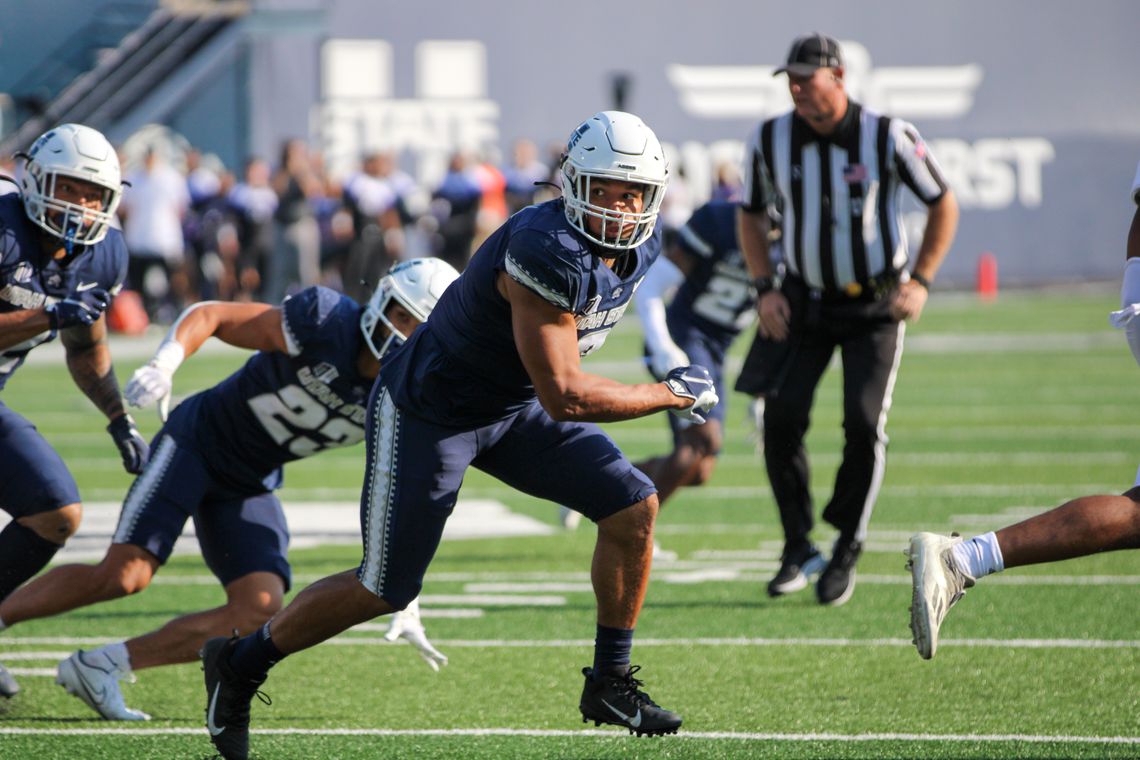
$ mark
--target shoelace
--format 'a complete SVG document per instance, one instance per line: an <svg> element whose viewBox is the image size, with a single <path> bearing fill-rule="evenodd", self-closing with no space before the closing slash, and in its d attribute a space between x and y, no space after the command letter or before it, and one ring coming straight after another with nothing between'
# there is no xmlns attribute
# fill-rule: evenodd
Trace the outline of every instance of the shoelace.
<svg viewBox="0 0 1140 760"><path fill-rule="evenodd" d="M642 666L635 665L630 667L629 671L623 676L614 676L613 679L615 688L621 693L627 696L636 704L646 706L659 707L647 694L639 690L644 682L633 677L640 670Z"/></svg>

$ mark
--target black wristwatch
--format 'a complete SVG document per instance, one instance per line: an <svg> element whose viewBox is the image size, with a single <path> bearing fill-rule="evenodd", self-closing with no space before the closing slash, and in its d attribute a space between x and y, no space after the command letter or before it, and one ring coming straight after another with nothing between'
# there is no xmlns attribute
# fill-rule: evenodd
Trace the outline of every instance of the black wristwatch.
<svg viewBox="0 0 1140 760"><path fill-rule="evenodd" d="M929 279L922 275L915 272L910 272L910 279L916 282L929 292L931 287L931 283Z"/></svg>
<svg viewBox="0 0 1140 760"><path fill-rule="evenodd" d="M761 276L754 279L753 284L757 294L757 299L766 293L776 289L775 279L771 276Z"/></svg>

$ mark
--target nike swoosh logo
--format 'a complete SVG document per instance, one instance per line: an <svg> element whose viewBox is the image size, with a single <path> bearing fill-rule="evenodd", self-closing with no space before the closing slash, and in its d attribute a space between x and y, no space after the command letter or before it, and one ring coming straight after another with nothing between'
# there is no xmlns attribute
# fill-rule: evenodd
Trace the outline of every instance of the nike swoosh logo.
<svg viewBox="0 0 1140 760"><path fill-rule="evenodd" d="M76 289L77 292L81 292L97 287L98 283L96 282L91 282L89 283L83 283L77 286Z"/></svg>
<svg viewBox="0 0 1140 760"><path fill-rule="evenodd" d="M217 727L214 722L214 716L216 705L220 690L220 681L215 687L214 691L211 697L207 712L207 727L211 736L217 736L221 734L225 731L225 727Z"/></svg>
<svg viewBox="0 0 1140 760"><path fill-rule="evenodd" d="M623 720L626 721L629 726L636 728L641 725L641 713L639 708L637 712L632 718L615 708L603 699L602 703L617 716Z"/></svg>
<svg viewBox="0 0 1140 760"><path fill-rule="evenodd" d="M76 666L75 671L79 678L79 680L85 690L95 703L102 705L106 697L106 688L94 688L91 682L86 677L81 669Z"/></svg>

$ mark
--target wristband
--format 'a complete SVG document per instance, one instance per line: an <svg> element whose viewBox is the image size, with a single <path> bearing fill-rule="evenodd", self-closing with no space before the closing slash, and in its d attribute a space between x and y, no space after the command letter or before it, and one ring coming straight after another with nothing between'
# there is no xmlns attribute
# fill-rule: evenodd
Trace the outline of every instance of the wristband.
<svg viewBox="0 0 1140 760"><path fill-rule="evenodd" d="M910 279L916 282L929 292L931 285L930 280L924 276L916 272L911 272Z"/></svg>
<svg viewBox="0 0 1140 760"><path fill-rule="evenodd" d="M157 368L166 370L172 373L178 368L185 358L185 350L181 343L172 337L166 337L158 347L149 364Z"/></svg>
<svg viewBox="0 0 1140 760"><path fill-rule="evenodd" d="M768 292L775 290L775 279L771 276L759 276L753 280L753 286L755 289L758 298Z"/></svg>

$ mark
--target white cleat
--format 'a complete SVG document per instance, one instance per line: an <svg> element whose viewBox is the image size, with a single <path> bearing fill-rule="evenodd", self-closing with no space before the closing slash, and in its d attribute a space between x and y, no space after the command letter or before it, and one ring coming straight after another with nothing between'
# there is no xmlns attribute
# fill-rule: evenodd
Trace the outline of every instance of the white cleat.
<svg viewBox="0 0 1140 760"><path fill-rule="evenodd" d="M952 548L963 540L956 535L949 537L928 533L919 533L912 537L907 555L912 576L911 628L918 653L924 659L932 659L937 650L940 626L949 610L965 593L965 589L974 586L975 579L959 568L953 557Z"/></svg>
<svg viewBox="0 0 1140 760"><path fill-rule="evenodd" d="M565 530L570 531L576 530L583 516L578 512L565 506L559 506L559 518L562 525Z"/></svg>
<svg viewBox="0 0 1140 760"><path fill-rule="evenodd" d="M151 716L143 712L129 708L125 705L118 681L128 676L113 665L108 657L98 651L86 652L79 650L58 664L56 683L81 700L107 720L138 721L150 720Z"/></svg>

